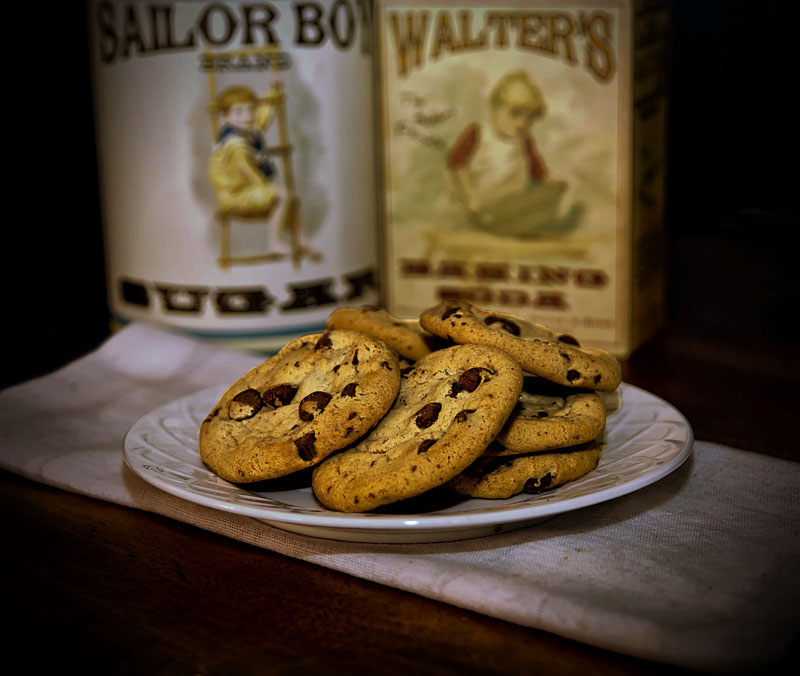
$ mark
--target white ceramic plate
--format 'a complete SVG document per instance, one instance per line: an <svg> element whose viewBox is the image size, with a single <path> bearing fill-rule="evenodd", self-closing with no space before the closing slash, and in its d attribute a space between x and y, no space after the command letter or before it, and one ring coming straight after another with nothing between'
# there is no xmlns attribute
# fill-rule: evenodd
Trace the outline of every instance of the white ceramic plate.
<svg viewBox="0 0 800 676"><path fill-rule="evenodd" d="M345 541L397 543L449 541L474 538L532 525L559 514L610 500L650 485L677 469L692 453L693 431L684 416L668 403L641 389L625 384L620 387L623 405L607 422L603 453L596 469L583 477L540 495L523 494L502 500L421 497L383 509L380 513L348 514L328 510L316 500L309 485L289 479L241 487L220 479L203 464L197 448L198 427L224 390L224 386L206 389L176 400L147 413L131 427L124 441L124 458L129 467L144 480L166 492L197 504L259 519L275 527L307 535Z"/></svg>

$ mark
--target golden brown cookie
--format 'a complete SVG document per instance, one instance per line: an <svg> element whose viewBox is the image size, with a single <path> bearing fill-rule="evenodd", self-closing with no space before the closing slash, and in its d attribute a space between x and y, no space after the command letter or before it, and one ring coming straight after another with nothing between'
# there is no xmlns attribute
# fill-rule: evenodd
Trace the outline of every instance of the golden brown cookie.
<svg viewBox="0 0 800 676"><path fill-rule="evenodd" d="M434 350L448 346L447 342L421 328L418 319L398 319L384 309L369 304L358 307L343 307L332 312L325 325L326 330L343 329L365 332L382 340L402 357L415 361Z"/></svg>
<svg viewBox="0 0 800 676"><path fill-rule="evenodd" d="M488 346L462 345L433 352L419 360L413 369L403 377L396 403L374 430L356 445L330 457L314 469L312 483L314 494L328 508L340 511L361 512L418 495L443 484L461 472L481 455L500 429L516 403L521 390L522 376L520 366L503 351Z"/></svg>
<svg viewBox="0 0 800 676"><path fill-rule="evenodd" d="M606 406L601 396L593 391L565 387L537 377L525 377L519 401L497 438L498 445L491 446L486 453L492 455L509 455L555 449L581 444L598 438L604 430L606 419Z"/></svg>
<svg viewBox="0 0 800 676"><path fill-rule="evenodd" d="M209 468L221 477L232 482L251 482L280 477L317 464L331 453L356 441L375 425L391 406L399 390L400 372L397 355L381 341L366 334L349 331L333 331L301 337L290 342L274 356L252 369L229 387L201 425L199 436L200 455Z"/></svg>
<svg viewBox="0 0 800 676"><path fill-rule="evenodd" d="M504 457L482 457L460 475L449 482L448 487L462 495L475 498L504 499L522 493L538 494L585 475L597 466L602 450L598 441L592 441L586 444L553 452L544 452Z"/></svg>
<svg viewBox="0 0 800 676"><path fill-rule="evenodd" d="M546 327L507 313L491 312L465 302L446 301L420 314L420 323L423 328L436 335L460 344L486 344L504 349L516 359L527 372L566 386L608 391L616 389L621 381L620 363L609 353L601 349L581 346L575 338L567 334L559 334Z"/></svg>

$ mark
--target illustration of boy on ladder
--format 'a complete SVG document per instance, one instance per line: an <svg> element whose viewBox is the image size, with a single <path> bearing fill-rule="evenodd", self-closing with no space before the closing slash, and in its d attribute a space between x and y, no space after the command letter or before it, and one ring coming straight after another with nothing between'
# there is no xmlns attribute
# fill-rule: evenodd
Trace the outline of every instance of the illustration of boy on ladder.
<svg viewBox="0 0 800 676"><path fill-rule="evenodd" d="M234 263L255 263L282 260L290 256L296 266L305 257L319 261L319 255L302 245L299 218L299 200L295 192L287 125L283 85L275 70L270 88L262 98L250 87L239 84L228 87L216 96L212 69L209 73L210 112L215 143L208 171L217 202L217 214L221 227L222 244L219 262L224 268ZM230 250L230 231L232 219L267 221L268 253L253 255L232 256ZM279 146L267 147L264 134L276 117L280 142ZM277 170L270 158L271 154L282 155L283 187L276 185ZM288 252L280 238L283 230L288 230L292 249ZM280 211L281 217L277 223L272 223ZM229 59L231 54L227 53L218 57ZM213 60L217 55L206 55Z"/></svg>

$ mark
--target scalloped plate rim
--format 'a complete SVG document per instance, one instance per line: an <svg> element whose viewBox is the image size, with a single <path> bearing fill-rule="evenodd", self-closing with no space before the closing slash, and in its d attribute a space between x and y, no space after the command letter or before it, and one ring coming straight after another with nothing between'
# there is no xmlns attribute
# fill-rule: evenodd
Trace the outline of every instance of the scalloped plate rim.
<svg viewBox="0 0 800 676"><path fill-rule="evenodd" d="M134 441L137 435L150 428L153 419L188 403L208 400L208 410L226 388L219 385L205 388L171 401L144 414L130 427L123 440L123 455L126 465L136 474L152 486L181 499L225 512L255 518L277 527L315 536L354 541L365 538L371 541L414 541L414 531L423 536L435 533L457 532L459 539L481 536L487 528L498 527L509 529L614 499L637 491L660 480L678 469L691 456L694 440L693 429L683 414L663 399L641 388L623 382L619 391L643 396L658 407L670 411L685 434L685 439L670 459L645 474L619 484L570 498L558 499L559 488L536 496L519 495L505 500L465 499L464 503L475 503L475 509L452 512L394 515L367 513L348 514L328 510L318 503L318 512L295 512L280 507L231 503L220 498L196 493L187 484L178 484L165 480L150 465L141 462L141 445ZM187 466L206 472L209 480L242 495L261 496L218 478L201 462L198 449L187 449L197 454L196 463ZM619 416L608 419L607 430L618 424ZM623 410L632 406L631 397L623 396ZM583 481L594 474L590 473L576 481ZM163 448L151 447L163 454Z"/></svg>

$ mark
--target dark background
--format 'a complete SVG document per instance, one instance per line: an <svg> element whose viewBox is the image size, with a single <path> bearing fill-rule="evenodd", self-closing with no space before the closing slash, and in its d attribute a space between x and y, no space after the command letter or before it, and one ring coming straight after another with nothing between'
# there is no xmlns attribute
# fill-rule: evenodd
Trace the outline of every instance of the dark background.
<svg viewBox="0 0 800 676"><path fill-rule="evenodd" d="M796 84L798 25L795 3L680 0L672 3L672 23L668 167L669 297L671 326L706 336L711 341L738 341L780 356L798 344L797 299L798 258L795 232L800 224ZM49 371L95 347L109 335L96 167L86 17L79 3L54 3L43 9L34 4L6 26L16 47L7 54L7 162L12 180L6 198L2 291L6 358L0 378L0 387Z"/></svg>

